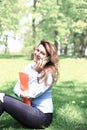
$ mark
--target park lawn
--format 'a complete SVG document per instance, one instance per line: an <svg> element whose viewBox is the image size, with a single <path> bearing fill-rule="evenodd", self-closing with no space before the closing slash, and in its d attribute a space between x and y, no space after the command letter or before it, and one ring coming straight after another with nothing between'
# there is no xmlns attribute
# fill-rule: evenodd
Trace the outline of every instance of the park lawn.
<svg viewBox="0 0 87 130"><path fill-rule="evenodd" d="M45 130L87 130L87 60L85 59L73 59L67 58L65 59L60 59L60 69L59 67L60 72L59 79L57 83L53 85L53 93L54 111L54 116L52 124ZM30 61L25 58L13 58L9 59L1 58L0 61L0 92L4 92L14 96L13 92L13 88L18 78L18 73L27 65L33 62L31 61ZM19 123L15 120L9 115L7 113L3 113L1 117L0 118L0 130L30 130L24 127Z"/></svg>

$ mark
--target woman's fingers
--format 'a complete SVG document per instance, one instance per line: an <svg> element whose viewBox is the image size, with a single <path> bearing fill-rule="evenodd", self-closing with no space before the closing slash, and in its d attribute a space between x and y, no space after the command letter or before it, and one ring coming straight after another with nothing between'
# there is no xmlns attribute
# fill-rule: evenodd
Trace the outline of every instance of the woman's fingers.
<svg viewBox="0 0 87 130"><path fill-rule="evenodd" d="M43 59L41 59L37 61L35 68L36 71L40 72L44 67L47 61Z"/></svg>

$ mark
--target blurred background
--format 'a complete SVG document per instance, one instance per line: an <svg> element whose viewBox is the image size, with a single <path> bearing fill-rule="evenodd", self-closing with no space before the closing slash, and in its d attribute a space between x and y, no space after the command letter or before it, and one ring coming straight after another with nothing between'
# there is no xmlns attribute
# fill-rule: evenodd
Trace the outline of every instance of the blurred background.
<svg viewBox="0 0 87 130"><path fill-rule="evenodd" d="M58 55L81 57L87 57L87 0L77 0L79 1L73 0L48 0L44 1L40 0L0 0L0 55L4 55L19 54L28 56L29 59L32 59L32 49L39 43L41 39L45 39L52 42L56 46L58 53Z"/></svg>

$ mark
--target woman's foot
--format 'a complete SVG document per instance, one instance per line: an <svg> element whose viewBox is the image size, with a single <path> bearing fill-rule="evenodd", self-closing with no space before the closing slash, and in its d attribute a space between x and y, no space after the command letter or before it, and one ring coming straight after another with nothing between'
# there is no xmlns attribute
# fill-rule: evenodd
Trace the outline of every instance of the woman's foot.
<svg viewBox="0 0 87 130"><path fill-rule="evenodd" d="M4 98L2 98L6 95L4 93L0 93L0 100L3 104Z"/></svg>
<svg viewBox="0 0 87 130"><path fill-rule="evenodd" d="M3 106L4 98L5 94L4 93L0 93L0 116L2 114L4 110Z"/></svg>

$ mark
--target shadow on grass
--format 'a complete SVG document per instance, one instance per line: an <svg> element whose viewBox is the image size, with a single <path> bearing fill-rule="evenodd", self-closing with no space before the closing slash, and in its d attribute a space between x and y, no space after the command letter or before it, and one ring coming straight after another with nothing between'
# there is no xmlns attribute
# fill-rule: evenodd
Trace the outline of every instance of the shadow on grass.
<svg viewBox="0 0 87 130"><path fill-rule="evenodd" d="M33 58L33 56L31 56L20 54L9 54L7 55L0 55L0 59L19 59L32 60Z"/></svg>
<svg viewBox="0 0 87 130"><path fill-rule="evenodd" d="M7 55L3 54L0 54L0 60L1 58L4 59L2 58L8 59L12 59L12 58L16 59L26 57L24 55L20 54L5 54Z"/></svg>
<svg viewBox="0 0 87 130"><path fill-rule="evenodd" d="M1 115L0 124L0 130L2 130L6 128L6 130L8 129L12 129L13 130L15 129L18 130L16 129L21 130L19 129L23 128L22 124L19 123L9 115L7 113L3 113L2 117Z"/></svg>
<svg viewBox="0 0 87 130"><path fill-rule="evenodd" d="M54 114L53 121L49 128L46 129L49 130L87 130L87 83L78 83L74 81L65 81L67 82L63 82L56 84L58 85L54 85L53 90L53 96L54 110ZM4 114L1 117L1 126L0 126L2 130L4 130L4 128L12 128L12 130L14 129L26 130L24 129L30 130L28 129L23 127L20 123L16 121L10 116L6 113L2 113ZM5 88L4 92L11 95L15 97L12 90L13 90L13 86L15 85L15 81L11 82L9 82L5 83L2 89Z"/></svg>

